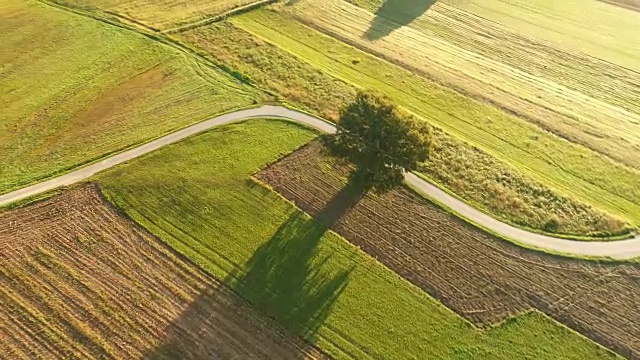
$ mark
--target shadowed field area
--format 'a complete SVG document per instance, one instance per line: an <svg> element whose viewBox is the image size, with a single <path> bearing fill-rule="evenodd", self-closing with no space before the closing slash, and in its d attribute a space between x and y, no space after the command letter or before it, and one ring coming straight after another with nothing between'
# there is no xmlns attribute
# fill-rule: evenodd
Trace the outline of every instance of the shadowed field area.
<svg viewBox="0 0 640 360"><path fill-rule="evenodd" d="M640 1L636 0L600 0L600 1L614 5L629 9L629 10L640 11Z"/></svg>
<svg viewBox="0 0 640 360"><path fill-rule="evenodd" d="M369 29L365 32L364 37L369 40L376 40L385 37L395 30L411 23L429 9L437 0L386 0L375 13L375 17L371 22Z"/></svg>
<svg viewBox="0 0 640 360"><path fill-rule="evenodd" d="M12 359L55 358L151 358L232 359L320 359L325 357L320 351L288 333L256 311L229 289L168 248L129 220L124 218L102 198L95 186L86 185L43 202L0 214L0 355Z"/></svg>
<svg viewBox="0 0 640 360"><path fill-rule="evenodd" d="M505 359L522 358L561 358L581 360L585 358L613 358L612 353L538 312L518 316L511 321L487 330L479 329L328 229L359 197L349 191L326 202L319 211L322 222L314 220L253 179L251 175L311 140L316 133L299 125L273 119L248 121L223 126L166 147L100 174L96 178L111 201L154 234L217 278L222 279L251 304L332 357L340 359L477 358Z"/></svg>
<svg viewBox="0 0 640 360"><path fill-rule="evenodd" d="M485 327L497 323L521 312L536 308L572 328L629 358L640 356L640 267L636 264L609 265L549 256L522 249L486 234L448 214L409 190L401 188L383 196L368 195L330 227L357 246L477 325ZM321 156L319 144L315 142L256 175L299 207L323 221L319 211L342 190L349 169Z"/></svg>

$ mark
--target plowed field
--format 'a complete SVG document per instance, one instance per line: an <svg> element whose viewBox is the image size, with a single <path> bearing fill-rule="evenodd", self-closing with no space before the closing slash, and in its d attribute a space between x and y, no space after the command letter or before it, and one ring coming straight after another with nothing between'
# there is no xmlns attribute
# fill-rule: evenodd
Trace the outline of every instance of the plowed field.
<svg viewBox="0 0 640 360"><path fill-rule="evenodd" d="M272 322L253 311L242 299L166 248L155 239L120 215L102 199L94 187L89 186L67 192L50 200L0 215L0 357L10 359L61 358L214 358L266 359L323 358L323 354L297 338L290 336Z"/></svg>
<svg viewBox="0 0 640 360"><path fill-rule="evenodd" d="M581 333L629 358L640 358L640 267L634 264L622 264L616 265L565 259L518 248L484 233L449 214L407 189L401 188L383 196L368 195L341 217L332 227L350 241L478 326L488 326L517 313L536 308ZM319 146L313 143L256 175L298 206L314 215L324 212L327 205L345 184L344 176L349 169L331 163L319 154Z"/></svg>

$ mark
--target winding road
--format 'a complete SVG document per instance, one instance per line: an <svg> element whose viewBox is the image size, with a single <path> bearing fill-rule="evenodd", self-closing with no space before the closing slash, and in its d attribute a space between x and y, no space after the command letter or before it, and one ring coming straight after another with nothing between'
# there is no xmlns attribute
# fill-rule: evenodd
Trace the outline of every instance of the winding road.
<svg viewBox="0 0 640 360"><path fill-rule="evenodd" d="M65 174L0 196L0 207L60 187L71 185L87 179L97 173L138 157L165 146L220 125L253 118L281 118L305 124L324 132L331 133L336 131L335 126L319 118L281 106L265 106L257 108L242 110L222 115L199 123L175 132L150 142ZM515 227L495 219L452 196L430 183L409 172L406 176L407 183L460 215L493 232L522 245L552 252L561 253L571 256L584 256L607 257L621 260L640 257L640 235L630 239L617 241L576 241L557 238L534 233Z"/></svg>

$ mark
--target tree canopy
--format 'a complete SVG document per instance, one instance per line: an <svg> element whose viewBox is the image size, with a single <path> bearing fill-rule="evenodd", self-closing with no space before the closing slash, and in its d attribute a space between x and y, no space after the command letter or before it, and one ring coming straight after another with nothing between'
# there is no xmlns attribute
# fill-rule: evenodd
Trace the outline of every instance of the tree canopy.
<svg viewBox="0 0 640 360"><path fill-rule="evenodd" d="M404 172L416 170L419 164L427 160L430 152L431 140L429 129L425 123L418 121L412 116L398 108L389 98L370 92L359 92L354 101L341 109L336 133L323 136L323 142L330 155L351 162L356 168L352 175L352 180L361 184L366 190L373 189L379 192L383 192L401 184L404 178Z"/></svg>

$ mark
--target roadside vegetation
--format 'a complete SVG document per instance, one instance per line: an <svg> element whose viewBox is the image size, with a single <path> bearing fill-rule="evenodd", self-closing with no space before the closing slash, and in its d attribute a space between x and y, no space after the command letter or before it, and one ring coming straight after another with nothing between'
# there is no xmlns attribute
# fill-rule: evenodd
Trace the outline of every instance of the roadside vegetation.
<svg viewBox="0 0 640 360"><path fill-rule="evenodd" d="M430 131L434 137L434 151L428 162L419 170L425 175L472 204L506 221L534 229L565 234L584 235L604 235L621 234L629 231L625 222L552 189L544 183L522 175L507 163L432 126ZM258 85L281 96L284 101L334 121L338 120L339 108L354 99L356 88L339 77L335 77L288 52L247 32L231 23L224 22L191 30L179 35L180 40L206 52L211 57L227 64L250 78ZM346 59L354 62L353 67L357 70L361 62L374 62L368 55L356 52L354 57ZM404 80L416 78L404 73Z"/></svg>
<svg viewBox="0 0 640 360"><path fill-rule="evenodd" d="M0 46L4 50L0 56L2 83L0 104L0 194L13 189L196 122L230 109L251 105L258 96L251 90L231 81L225 76L165 46L134 33L32 1L4 0L0 9L2 16Z"/></svg>
<svg viewBox="0 0 640 360"><path fill-rule="evenodd" d="M350 184L360 189L363 195L372 190L379 193L383 193L403 184L405 177L405 173L417 170L418 166L427 160L431 151L432 139L424 122L419 121L400 109L389 99L375 92L358 92L355 100L341 108L336 134L323 134L322 141L328 154L341 162L354 165L354 170L350 176Z"/></svg>
<svg viewBox="0 0 640 360"><path fill-rule="evenodd" d="M472 99L450 89L443 87L320 33L283 14L266 10L259 10L233 18L233 23L297 56L304 61L355 86L379 90L392 98L400 105L450 134L508 163L524 175L551 187L560 193L591 205L634 223L640 223L640 173L615 163L606 157L557 137L523 120L508 114L492 106Z"/></svg>
<svg viewBox="0 0 640 360"><path fill-rule="evenodd" d="M569 359L614 358L613 354L537 312L523 315L485 331L481 331L382 265L302 213L270 190L250 179L260 168L311 140L316 134L297 125L281 121L260 121L256 120L222 127L167 147L102 174L96 178L108 198L146 228L219 279L223 279L255 306L336 358L381 358L396 359L419 358L565 358Z"/></svg>
<svg viewBox="0 0 640 360"><path fill-rule="evenodd" d="M397 103L438 127L472 145L477 147L515 167L522 174L548 185L553 189L635 223L640 223L640 173L633 171L587 149L552 135L525 121L484 103L476 101L450 89L443 87L320 33L283 14L266 10L259 10L232 18L233 23L297 56L304 61L355 86L379 90L394 99Z"/></svg>

